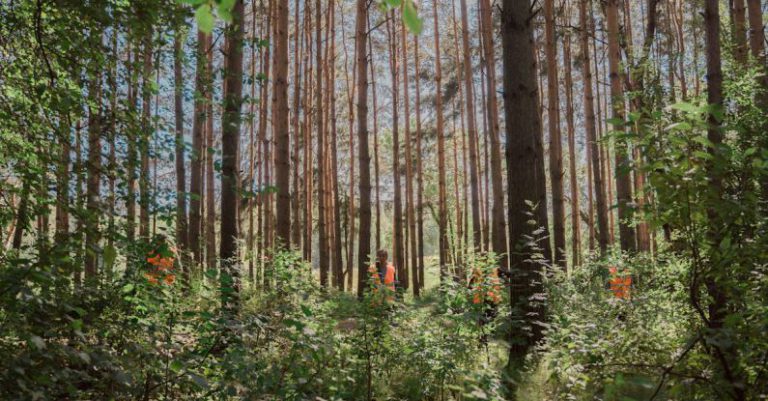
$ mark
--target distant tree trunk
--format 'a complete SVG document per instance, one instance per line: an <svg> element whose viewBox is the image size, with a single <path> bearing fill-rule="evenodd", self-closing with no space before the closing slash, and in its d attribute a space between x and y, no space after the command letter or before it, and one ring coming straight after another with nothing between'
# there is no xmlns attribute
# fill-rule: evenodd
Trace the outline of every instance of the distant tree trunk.
<svg viewBox="0 0 768 401"><path fill-rule="evenodd" d="M587 138L587 145L590 151L592 170L594 181L594 196L597 209L598 233L598 241L601 253L605 256L609 242L608 215L600 156L599 145L597 141L592 78L592 73L590 65L589 47L589 38L590 32L588 28L587 19L592 17L587 15L587 5L591 4L591 0L580 0L580 10L582 73L584 83L584 102L585 126Z"/></svg>
<svg viewBox="0 0 768 401"><path fill-rule="evenodd" d="M213 49L209 49L207 55L208 84L205 92L206 96L206 111L207 117L205 121L206 125L205 174L205 208L206 216L204 222L206 254L206 261L207 269L212 271L216 269L216 244L215 227L216 219L215 196L214 169L214 153L215 139L213 105ZM213 46L210 35L209 37L209 47ZM227 84L225 79L224 86Z"/></svg>
<svg viewBox="0 0 768 401"><path fill-rule="evenodd" d="M174 37L174 86L175 140L176 197L176 236L177 246L182 257L182 267L184 286L189 284L190 267L187 262L188 260L185 255L188 250L187 241L187 235L188 229L187 222L186 199L186 180L185 157L184 128L183 99L183 90L184 86L182 65L184 56L183 51L182 36L182 32L176 30Z"/></svg>
<svg viewBox="0 0 768 401"><path fill-rule="evenodd" d="M342 291L344 290L344 273L342 253L342 225L341 202L338 168L338 135L331 135L331 171L333 172L330 176L333 188L333 197L332 201L333 205L333 244L335 257L333 260L334 284L336 288ZM331 11L329 16L330 42L330 56L328 61L329 65L328 71L330 75L328 82L335 82L336 72L335 66L336 42L336 25L335 21L336 15L335 1L330 3ZM335 86L331 85L330 97L331 109L331 133L337 133L336 125L337 121L336 112L336 95ZM349 289L353 288L351 264L347 271L347 281Z"/></svg>
<svg viewBox="0 0 768 401"><path fill-rule="evenodd" d="M99 225L101 212L100 189L102 164L101 159L101 144L102 126L101 103L101 71L99 67L96 71L89 71L92 75L88 85L88 97L90 101L88 108L89 115L88 120L88 155L86 197L87 195L86 210L87 215L85 219L86 226L85 257L85 280L90 281L96 280L100 252L99 243L101 236ZM101 32L96 32L94 40L101 44Z"/></svg>
<svg viewBox="0 0 768 401"><path fill-rule="evenodd" d="M150 82L153 70L153 31L150 29L145 33L143 49L142 92L142 132L139 143L141 164L140 171L140 235L144 241L148 240L150 233L150 221L151 195L149 171L149 145L150 141L153 136L153 130L151 122L151 103L152 91Z"/></svg>
<svg viewBox="0 0 768 401"><path fill-rule="evenodd" d="M435 62L436 112L436 128L438 155L438 211L439 260L440 270L440 283L444 284L447 278L448 248L449 241L448 232L448 214L446 181L445 150L445 140L442 90L442 74L440 40L439 29L438 6L438 2L433 2L433 11Z"/></svg>
<svg viewBox="0 0 768 401"><path fill-rule="evenodd" d="M65 116L62 120L68 123L62 125L58 132L58 142L59 156L56 171L56 213L54 241L60 248L60 255L64 257L69 255L69 251L66 245L69 235L70 183L71 145L69 116Z"/></svg>
<svg viewBox="0 0 768 401"><path fill-rule="evenodd" d="M419 288L424 289L424 271L425 267L424 260L424 239L423 216L423 168L421 111L421 95L420 88L421 76L420 51L418 35L414 35L415 72L416 78L416 97L415 101L416 123L416 156L417 192L416 209L417 213L418 269L419 279L418 277Z"/></svg>
<svg viewBox="0 0 768 401"><path fill-rule="evenodd" d="M311 43L311 10L309 10L309 2L306 2L305 19L306 27L305 31L306 51L304 57L304 66L305 92L303 98L303 107L305 119L303 133L304 131L303 152L304 174L304 193L305 205L303 215L304 224L303 253L304 260L312 262L313 204L313 187L314 181L313 164L312 159L313 155L312 151L313 137L311 130L312 122L311 120L316 113L310 111L309 103L311 102L312 79L311 68L312 51L313 47Z"/></svg>
<svg viewBox="0 0 768 401"><path fill-rule="evenodd" d="M222 291L222 305L225 310L236 311L237 307L239 287L239 264L237 247L238 233L237 213L239 204L239 177L238 173L239 165L239 138L241 119L243 60L242 45L244 33L244 7L243 0L236 0L232 12L232 23L227 27L226 40L227 53L226 58L225 83L223 97L222 136L221 191L221 230L220 253L222 264L221 284L222 288L230 288L232 291Z"/></svg>
<svg viewBox="0 0 768 401"><path fill-rule="evenodd" d="M366 284L368 263L371 253L370 239L371 229L371 193L370 170L370 159L368 139L368 54L367 46L368 39L367 14L368 0L356 0L356 25L355 43L357 90L357 128L359 152L359 171L360 175L359 186L360 199L359 212L360 219L358 247L358 285L357 290L358 296L362 296Z"/></svg>
<svg viewBox="0 0 768 401"><path fill-rule="evenodd" d="M567 257L565 251L566 246L565 239L565 220L563 179L562 142L560 126L560 106L558 82L558 62L556 36L555 29L554 0L544 0L546 50L547 68L547 97L548 105L547 109L549 136L549 169L552 192L553 224L555 252L555 263L561 265L563 269L567 270Z"/></svg>
<svg viewBox="0 0 768 401"><path fill-rule="evenodd" d="M276 144L276 183L278 190L276 231L277 237L277 245L290 250L291 205L290 184L290 142L288 122L289 118L288 99L288 50L289 8L287 2L283 1L276 1L274 33L275 31L273 59L274 68L272 102L272 129Z"/></svg>
<svg viewBox="0 0 768 401"><path fill-rule="evenodd" d="M202 201L203 191L203 163L207 153L205 146L205 131L206 109L205 104L208 75L206 54L209 46L209 36L198 30L197 39L195 84L194 113L192 136L192 152L190 166L190 199L189 222L187 238L195 263L202 264L203 260L202 245L202 217L203 205Z"/></svg>
<svg viewBox="0 0 768 401"><path fill-rule="evenodd" d="M376 91L376 72L374 64L374 59L372 55L372 48L373 50L371 35L367 35L368 39L368 47L370 63L371 83L373 114L373 127L374 149L374 167L375 181L376 203L376 250L381 249L381 209L380 186L379 146L378 133L378 113ZM367 13L368 21L368 28L370 31L370 14Z"/></svg>
<svg viewBox="0 0 768 401"><path fill-rule="evenodd" d="M466 0L461 0L460 4L461 8L462 35L463 53L463 66L467 120L468 130L469 154L469 168L471 192L472 221L473 233L473 243L475 250L480 250L482 241L481 215L480 215L478 158L477 141L478 137L477 132L476 116L474 104L474 91L472 77L473 77L469 41L469 30Z"/></svg>
<svg viewBox="0 0 768 401"><path fill-rule="evenodd" d="M571 217L572 233L572 240L571 244L572 252L572 265L574 268L580 264L581 244L581 236L579 190L578 181L576 143L575 138L574 113L573 100L573 87L571 51L571 39L570 34L566 34L564 38L565 91L566 93L566 117L568 137L569 164L570 176Z"/></svg>
<svg viewBox="0 0 768 401"><path fill-rule="evenodd" d="M493 35L493 21L490 0L480 0L480 9L482 25L483 48L487 74L487 105L489 125L492 195L491 218L491 226L492 248L497 255L503 255L499 262L503 269L507 269L508 265L506 225L504 214L504 200L502 170L501 147L499 136L499 121L497 95L495 53Z"/></svg>
<svg viewBox="0 0 768 401"><path fill-rule="evenodd" d="M632 193L632 186L630 172L630 161L628 147L626 140L617 137L614 142L615 146L615 161L616 188L618 207L620 245L623 252L636 252L636 234L633 226ZM614 130L619 131L624 131L625 107L620 68L620 48L621 34L619 30L619 5L618 0L607 0L606 12L608 43L608 55L610 75L611 91L612 116L615 121Z"/></svg>
<svg viewBox="0 0 768 401"><path fill-rule="evenodd" d="M760 0L747 0L747 4L749 12L749 40L752 57L757 61L757 65L761 67L762 75L758 78L761 90L756 99L757 106L762 110L768 110L768 76L766 72L768 68L765 49L765 30ZM761 180L762 196L764 203L768 205L768 176L764 175ZM763 150L768 149L768 136L764 134L768 131L768 124L763 123L760 130L763 134L761 138L760 145Z"/></svg>
<svg viewBox="0 0 768 401"><path fill-rule="evenodd" d="M254 248L255 236L255 219L254 214L256 193L260 189L255 185L256 163L256 156L257 140L255 136L255 124L256 72L257 25L256 26L257 14L256 2L251 2L251 30L250 81L250 94L248 120L249 137L248 154L249 166L247 183L248 187L246 191L248 195L247 203L248 219L248 229L246 239L246 250L248 258L248 277L252 285L256 283L255 271L256 253Z"/></svg>
<svg viewBox="0 0 768 401"><path fill-rule="evenodd" d="M413 173L413 163L412 140L410 130L410 101L408 89L410 84L408 72L409 59L408 54L408 43L405 23L401 27L402 64L403 76L403 90L405 145L406 185L406 217L409 235L408 240L410 247L410 263L412 287L414 296L418 297L420 292L418 281L416 229L414 208ZM400 278L404 288L408 288L410 283L407 276Z"/></svg>
<svg viewBox="0 0 768 401"><path fill-rule="evenodd" d="M747 59L748 51L747 44L746 21L746 13L745 0L732 0L732 6L731 13L733 21L732 33L734 46L734 59L743 66L747 64Z"/></svg>
<svg viewBox="0 0 768 401"><path fill-rule="evenodd" d="M508 188L508 209L510 244L510 294L513 313L511 317L509 367L514 377L518 376L528 350L543 337L543 328L535 322L544 319L545 307L541 301L533 301L534 295L543 292L541 276L543 267L530 259L537 251L526 245L530 236L537 238L541 236L534 233L541 225L546 236L546 202L539 202L541 184L545 179L541 126L534 54L533 21L531 0L503 0L502 5L501 26L504 72L504 100L505 120L517 122L506 125L507 145L506 151ZM539 219L534 226L529 223L530 217L527 213L531 208L526 202L538 203L535 218ZM544 248L544 255L548 255L545 239L537 244ZM514 394L514 388L509 391Z"/></svg>
<svg viewBox="0 0 768 401"><path fill-rule="evenodd" d="M404 252L403 233L403 225L400 177L400 165L399 156L400 152L399 133L399 117L398 100L399 96L398 85L397 42L396 27L395 18L388 18L386 23L389 41L390 67L392 91L392 124L393 168L392 167L394 182L394 218L393 237L394 241L393 248L393 259L396 266L398 279L402 280L406 276Z"/></svg>

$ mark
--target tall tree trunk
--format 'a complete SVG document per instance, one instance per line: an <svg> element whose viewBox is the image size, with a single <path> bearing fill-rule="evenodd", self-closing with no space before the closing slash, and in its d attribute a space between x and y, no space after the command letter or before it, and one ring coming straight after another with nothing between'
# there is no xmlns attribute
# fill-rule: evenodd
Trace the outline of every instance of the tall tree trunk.
<svg viewBox="0 0 768 401"><path fill-rule="evenodd" d="M417 248L418 260L418 283L420 288L424 289L424 272L425 268L424 257L424 239L423 216L423 167L421 111L421 94L420 90L421 76L420 51L418 35L414 35L415 72L416 78L416 97L415 102L416 124L416 150L417 198L416 202L417 222L417 231L416 235L418 244Z"/></svg>
<svg viewBox="0 0 768 401"><path fill-rule="evenodd" d="M399 121L399 111L398 100L399 96L398 85L397 40L396 25L393 10L393 18L388 18L386 23L389 41L390 67L392 91L392 132L393 160L394 192L394 220L393 237L394 241L393 248L393 258L397 271L398 279L402 280L405 275L407 280L405 266L403 232L402 199L400 180L400 162Z"/></svg>
<svg viewBox="0 0 768 401"><path fill-rule="evenodd" d="M580 264L581 244L581 236L579 190L578 184L577 159L574 120L573 93L571 49L571 37L568 33L564 38L565 91L566 93L566 117L568 137L569 164L570 176L571 217L572 235L572 265L574 268Z"/></svg>
<svg viewBox="0 0 768 401"><path fill-rule="evenodd" d="M536 65L534 57L534 47L532 6L530 0L503 0L502 5L501 26L504 72L504 108L506 121L517 121L506 125L507 145L506 151L508 188L508 215L511 252L510 257L510 296L513 313L511 318L509 367L514 377L518 376L528 350L543 337L543 328L534 322L544 319L545 306L532 295L543 293L541 276L543 267L532 260L533 255L539 251L526 246L530 236L538 239L537 226L543 226L546 237L546 203L539 203L537 207L535 226L529 223L529 203L539 202L541 183L545 181L541 125L536 78ZM548 255L546 240L537 243L545 249L544 255ZM514 387L509 393L515 394Z"/></svg>
<svg viewBox="0 0 768 401"><path fill-rule="evenodd" d="M362 296L365 287L367 267L371 252L370 240L371 228L371 193L370 170L370 159L368 139L368 56L367 46L368 38L367 15L368 0L356 0L356 25L355 43L357 90L357 128L359 152L359 171L360 175L359 186L360 199L359 212L360 219L358 247L358 285L357 290L358 296Z"/></svg>
<svg viewBox="0 0 768 401"><path fill-rule="evenodd" d="M321 10L322 4L321 0L316 0L315 16L316 64L315 103L316 133L318 139L317 152L318 162L317 177L318 189L318 214L319 254L320 280L322 286L328 287L329 259L329 248L327 236L326 220L325 177L325 137L323 115L323 98L322 85L323 81L322 38L322 14Z"/></svg>
<svg viewBox="0 0 768 401"><path fill-rule="evenodd" d="M213 104L213 53L211 37L209 35L209 49L207 53L207 70L209 73L208 85L205 92L206 96L206 111L207 117L205 121L206 125L205 174L205 196L204 196L206 216L204 222L206 254L206 263L207 269L212 271L216 269L216 243L215 228L216 218L215 195L214 170L214 154L215 140ZM224 81L224 87L228 83ZM224 125L222 119L222 129Z"/></svg>
<svg viewBox="0 0 768 401"><path fill-rule="evenodd" d="M202 218L203 204L202 200L203 192L203 165L207 152L205 148L205 124L206 116L205 95L209 73L207 66L207 55L210 36L198 30L197 39L195 84L194 115L192 133L192 152L190 166L190 199L189 222L187 239L196 264L202 264L203 260L202 243Z"/></svg>
<svg viewBox="0 0 768 401"><path fill-rule="evenodd" d="M547 110L549 134L549 168L552 196L553 230L555 250L555 263L567 270L567 262L565 236L565 220L563 179L562 142L560 127L560 106L558 86L558 61L555 31L554 0L544 0L546 54L547 64L547 97L548 105Z"/></svg>
<svg viewBox="0 0 768 401"><path fill-rule="evenodd" d="M501 147L499 136L499 121L496 80L496 67L493 34L493 21L490 0L480 0L480 9L482 24L483 49L487 74L487 102L486 107L488 111L490 146L492 197L491 216L491 227L492 249L498 255L502 255L499 262L503 269L508 268L506 224L504 214L504 199L502 170Z"/></svg>
<svg viewBox="0 0 768 401"><path fill-rule="evenodd" d="M153 32L151 28L145 34L143 48L142 94L142 132L139 144L140 152L140 177L139 181L140 193L140 235L144 241L148 240L150 233L150 212L151 204L149 168L149 143L153 136L153 131L151 121L151 102L152 92L150 80L151 80L153 68Z"/></svg>
<svg viewBox="0 0 768 401"><path fill-rule="evenodd" d="M376 91L376 80L375 82L376 73L372 51L373 50L371 35L367 35L368 39L368 47L370 63L371 83L373 115L374 160L375 189L376 195L376 226L375 230L376 234L376 250L381 249L381 208L380 185L379 145L378 134L378 113ZM369 30L370 32L370 14L367 14Z"/></svg>
<svg viewBox="0 0 768 401"><path fill-rule="evenodd" d="M301 249L301 222L300 217L301 189L299 171L299 156L301 147L300 118L301 102L300 104L301 90L301 72L303 48L304 44L302 32L302 25L299 19L299 11L304 2L296 0L294 6L294 70L293 117L292 121L293 143L292 165L293 177L293 189L291 201L292 215L291 244L294 249Z"/></svg>
<svg viewBox="0 0 768 401"><path fill-rule="evenodd" d="M444 130L442 74L438 11L438 2L433 2L433 23L434 31L435 67L436 107L436 128L438 155L438 211L439 260L440 272L440 283L445 284L447 277L447 268L449 247L448 226L448 214L446 181L445 150L445 134Z"/></svg>
<svg viewBox="0 0 768 401"><path fill-rule="evenodd" d="M623 252L634 252L636 248L636 234L633 226L632 193L632 186L630 172L630 162L628 144L624 138L614 138L615 150L615 170L619 225L620 245ZM608 0L606 10L608 46L609 73L611 88L611 101L615 131L624 131L625 107L620 68L620 44L621 38L619 30L619 5L618 0Z"/></svg>
<svg viewBox="0 0 768 401"><path fill-rule="evenodd" d="M749 12L749 40L752 57L757 61L757 65L761 67L762 73L758 79L761 91L757 96L756 102L758 107L762 110L768 110L768 74L765 73L768 68L765 49L765 30L761 5L760 0L747 0L747 4ZM761 179L762 198L765 204L768 204L768 176L764 175ZM768 149L768 138L765 134L768 130L768 124L763 123L760 130L763 134L761 138L760 145L763 150Z"/></svg>
<svg viewBox="0 0 768 401"><path fill-rule="evenodd" d="M470 165L469 168L471 192L472 221L473 233L473 243L475 250L480 250L482 241L482 235L481 220L479 198L479 175L478 168L477 131L476 116L474 104L474 91L472 77L473 77L469 41L469 30L466 0L461 0L460 4L461 8L462 33L463 55L463 65L467 121Z"/></svg>
<svg viewBox="0 0 768 401"><path fill-rule="evenodd" d="M220 255L222 266L221 283L222 289L227 288L232 290L222 291L222 305L225 310L236 311L237 307L239 287L239 257L237 248L238 238L239 174L239 139L241 120L243 62L242 44L244 33L244 7L243 0L236 0L232 10L232 23L227 27L226 38L226 57L225 84L223 97L222 137L221 188L221 228Z"/></svg>
<svg viewBox="0 0 768 401"><path fill-rule="evenodd" d="M289 118L288 101L288 50L289 8L286 1L279 1L276 3L274 32L275 32L273 59L274 68L272 100L272 128L276 143L276 166L275 170L277 190L277 219L276 223L277 245L290 249L291 208L289 147L290 149L290 142L288 122Z"/></svg>
<svg viewBox="0 0 768 401"><path fill-rule="evenodd" d="M101 70L99 66L95 71L90 71L91 76L88 85L88 97L90 101L88 108L89 115L88 120L88 150L86 195L87 199L86 203L87 213L85 220L86 227L85 256L85 280L90 281L96 280L100 250L99 243L101 236L99 225L101 212L100 189L102 164L101 159L101 144L102 126L101 103ZM93 40L101 45L101 32L95 32Z"/></svg>
<svg viewBox="0 0 768 401"><path fill-rule="evenodd" d="M601 253L605 256L609 242L608 215L605 191L599 145L597 141L592 78L592 73L590 65L589 38L590 32L588 28L587 18L591 19L591 15L587 16L587 6L591 4L591 0L580 0L580 12L582 71L582 77L584 81L584 107L586 136L591 158L592 172L594 179L594 196L597 209L598 233L598 241Z"/></svg>
<svg viewBox="0 0 768 401"><path fill-rule="evenodd" d="M179 252L182 256L183 281L185 286L189 284L190 267L186 255L188 250L187 239L188 228L187 223L186 192L186 180L185 157L183 94L184 85L183 76L183 60L184 56L182 39L183 33L177 29L174 36L174 87L175 147L176 191L176 241Z"/></svg>
<svg viewBox="0 0 768 401"><path fill-rule="evenodd" d="M409 59L408 54L408 43L405 23L401 27L402 64L403 78L404 127L405 135L405 154L406 176L406 218L408 226L408 242L410 246L410 264L412 287L414 296L418 297L420 293L418 282L416 226L414 208L413 171L413 162L412 141L410 127L410 101L408 88L410 83L408 72ZM408 288L410 283L406 276L400 278L404 288Z"/></svg>
<svg viewBox="0 0 768 401"><path fill-rule="evenodd" d="M721 252L721 247L729 222L725 221L718 209L722 207L722 202L718 200L724 190L723 173L718 165L726 162L722 153L723 134L720 120L713 111L708 117L707 139L712 143L708 148L713 160L707 165L709 180L709 203L707 212L709 223L707 238L710 243L708 261L713 267L705 271L702 278L709 295L707 327L707 340L709 352L717 361L719 370L718 374L725 380L730 398L738 401L746 399L745 383L743 379L743 373L739 367L738 352L725 324L733 308L730 291L725 287L723 280L729 273L725 271L729 257ZM707 85L707 101L710 106L717 109L723 109L723 76L721 62L719 0L706 0L705 5L704 20L706 43Z"/></svg>
<svg viewBox="0 0 768 401"><path fill-rule="evenodd" d="M746 25L746 13L745 0L732 0L732 10L731 8L733 23L732 32L734 47L734 58L743 66L747 64L747 54L748 56Z"/></svg>

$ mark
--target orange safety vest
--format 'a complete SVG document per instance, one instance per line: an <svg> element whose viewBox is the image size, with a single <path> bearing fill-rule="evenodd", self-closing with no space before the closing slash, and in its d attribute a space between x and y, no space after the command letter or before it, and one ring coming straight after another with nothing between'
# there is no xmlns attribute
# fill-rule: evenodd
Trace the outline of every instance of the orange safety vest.
<svg viewBox="0 0 768 401"><path fill-rule="evenodd" d="M495 267L486 278L484 275L482 269L475 269L473 273L473 277L471 281L473 285L472 291L473 295L472 304L479 304L488 301L493 304L499 304L501 301L501 284L498 275L498 271Z"/></svg>
<svg viewBox="0 0 768 401"><path fill-rule="evenodd" d="M609 268L610 275L611 277L609 281L610 290L612 291L615 298L624 299L630 299L630 291L632 283L632 276L625 274L620 275L617 268L615 266Z"/></svg>
<svg viewBox="0 0 768 401"><path fill-rule="evenodd" d="M394 292L395 290L395 270L394 266L390 263L388 263L387 266L383 284L391 291ZM375 264L369 267L369 273L373 279L375 287L373 288L375 292L380 285L381 287L381 280Z"/></svg>

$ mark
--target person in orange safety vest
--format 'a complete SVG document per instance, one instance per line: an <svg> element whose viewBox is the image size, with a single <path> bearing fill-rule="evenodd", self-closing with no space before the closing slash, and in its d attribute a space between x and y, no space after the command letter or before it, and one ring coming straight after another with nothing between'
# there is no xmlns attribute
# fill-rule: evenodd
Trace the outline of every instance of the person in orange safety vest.
<svg viewBox="0 0 768 401"><path fill-rule="evenodd" d="M630 299L630 291L632 284L632 276L626 272L620 272L616 266L610 266L609 271L610 277L608 281L609 288L615 298L622 299Z"/></svg>
<svg viewBox="0 0 768 401"><path fill-rule="evenodd" d="M389 301L393 300L392 294L394 294L396 289L396 271L394 266L387 261L388 257L387 251L383 249L377 250L377 259L375 264L369 267L369 274L372 281L374 293L378 292L378 288L385 288L390 292L387 296L387 300Z"/></svg>

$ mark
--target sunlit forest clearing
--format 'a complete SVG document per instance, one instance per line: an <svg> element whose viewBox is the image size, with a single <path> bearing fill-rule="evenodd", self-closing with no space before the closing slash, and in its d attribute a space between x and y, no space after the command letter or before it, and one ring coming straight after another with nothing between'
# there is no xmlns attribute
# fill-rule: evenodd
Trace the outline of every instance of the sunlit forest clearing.
<svg viewBox="0 0 768 401"><path fill-rule="evenodd" d="M768 6L765 0L131 0L118 1L18 0L0 4L0 400L521 400L768 400L768 84L765 28Z"/></svg>

